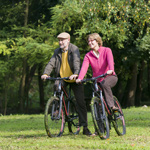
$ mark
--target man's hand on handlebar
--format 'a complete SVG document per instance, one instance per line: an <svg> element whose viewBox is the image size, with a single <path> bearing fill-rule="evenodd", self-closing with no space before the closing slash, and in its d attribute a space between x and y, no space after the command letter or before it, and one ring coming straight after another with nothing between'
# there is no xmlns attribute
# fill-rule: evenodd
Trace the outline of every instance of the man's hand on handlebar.
<svg viewBox="0 0 150 150"><path fill-rule="evenodd" d="M79 76L74 74L70 76L69 79L72 80L74 79L75 81L77 78Z"/></svg>
<svg viewBox="0 0 150 150"><path fill-rule="evenodd" d="M81 81L82 80L78 79L76 81L77 84L81 83Z"/></svg>
<svg viewBox="0 0 150 150"><path fill-rule="evenodd" d="M45 74L41 76L41 79L46 80L47 77L51 77Z"/></svg>

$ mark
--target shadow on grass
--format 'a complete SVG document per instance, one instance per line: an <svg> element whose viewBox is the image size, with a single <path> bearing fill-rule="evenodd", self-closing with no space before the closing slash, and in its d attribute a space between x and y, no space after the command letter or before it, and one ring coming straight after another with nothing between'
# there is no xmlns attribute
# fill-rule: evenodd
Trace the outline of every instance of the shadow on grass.
<svg viewBox="0 0 150 150"><path fill-rule="evenodd" d="M17 135L3 136L0 137L7 138L17 138L18 140L18 138L22 139L26 139L35 138L46 137L46 135L42 134L36 134L24 135L20 134L19 136L17 133Z"/></svg>
<svg viewBox="0 0 150 150"><path fill-rule="evenodd" d="M0 137L4 138L8 139L6 138L20 139L31 139L36 138L34 139L43 138L51 139L64 138L69 137L71 139L80 138L84 138L84 136L86 140L87 136L80 134L77 135L69 133L67 135L66 133L59 137L52 137L52 138L46 135L48 134L44 133L46 134L42 133L44 134L34 134L22 135L24 134L11 135L7 136L9 135L3 136Z"/></svg>

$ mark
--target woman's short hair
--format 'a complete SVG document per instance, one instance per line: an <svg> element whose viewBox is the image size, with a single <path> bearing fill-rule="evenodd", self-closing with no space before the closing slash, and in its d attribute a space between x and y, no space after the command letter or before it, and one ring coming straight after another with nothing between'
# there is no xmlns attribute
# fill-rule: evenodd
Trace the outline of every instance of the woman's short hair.
<svg viewBox="0 0 150 150"><path fill-rule="evenodd" d="M93 34L89 34L87 38L87 43L89 39L92 40L96 40L98 42L99 46L102 46L103 42L99 34L97 33L91 33Z"/></svg>

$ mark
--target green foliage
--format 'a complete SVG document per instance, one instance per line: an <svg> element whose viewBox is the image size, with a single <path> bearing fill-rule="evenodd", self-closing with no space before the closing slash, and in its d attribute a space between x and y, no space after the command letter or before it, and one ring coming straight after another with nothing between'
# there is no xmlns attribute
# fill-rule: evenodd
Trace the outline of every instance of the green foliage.
<svg viewBox="0 0 150 150"><path fill-rule="evenodd" d="M36 64L43 62L49 58L52 50L52 46L49 45L45 43L38 43L37 41L30 37L26 38L19 38L7 40L3 46L5 48L1 49L1 54L6 55L10 55L12 59L15 58L17 62L18 61L23 59L21 58L27 58L31 66L31 64L33 64L38 63Z"/></svg>
<svg viewBox="0 0 150 150"><path fill-rule="evenodd" d="M1 77L4 77L7 72L8 72L7 63L3 62L5 61L0 60L0 69Z"/></svg>
<svg viewBox="0 0 150 150"><path fill-rule="evenodd" d="M61 5L56 5L56 6L52 8L52 13L53 15L51 19L51 23L52 27L51 32L53 35L57 35L59 33L63 31L71 32L73 28L74 29L80 28L79 27L81 21L82 23L82 8L80 7L80 3L78 3L78 2L74 0L72 1L67 0Z"/></svg>
<svg viewBox="0 0 150 150"><path fill-rule="evenodd" d="M9 55L11 53L9 52L11 51L7 50L7 46L2 42L1 41L0 48L0 54L3 53L3 55Z"/></svg>
<svg viewBox="0 0 150 150"><path fill-rule="evenodd" d="M142 49L146 51L150 51L150 35L145 35L141 40L139 47L140 50L142 50Z"/></svg>
<svg viewBox="0 0 150 150"><path fill-rule="evenodd" d="M59 33L65 31L71 33L71 42L75 44L79 47L81 55L81 60L83 60L84 55L89 51L86 38L89 33L98 32L102 37L104 46L110 47L113 51L115 63L115 69L118 74L123 74L123 79L126 81L130 76L130 66L135 63L135 61L139 62L144 59L148 62L150 60L149 49L150 30L149 29L150 1L140 0L128 0L130 1L122 0L71 0L53 0L49 1L45 0L29 0L29 6L28 23L26 27L24 24L25 6L26 8L25 0L20 1L18 0L5 0L0 3L1 14L0 17L0 75L1 96L3 100L4 94L5 81L4 77L10 81L6 84L10 88L10 92L8 89L8 93L15 93L15 100L17 96L17 89L19 86L23 68L22 67L23 59L27 60L27 64L29 68L36 64L36 65L43 64L43 68L46 65L53 53L54 49L58 47L58 43L56 38ZM88 76L92 76L91 68L88 72ZM31 99L33 94L29 94ZM34 87L38 83L35 83ZM36 74L37 76L37 69Z"/></svg>
<svg viewBox="0 0 150 150"><path fill-rule="evenodd" d="M8 107L14 107L15 110L17 105L18 108L18 94L20 83L22 77L23 69L27 70L29 71L25 73L29 73L31 67L36 66L43 64L45 66L49 60L53 53L54 47L55 49L57 45L54 40L54 37L50 36L49 31L45 22L50 19L47 16L51 15L48 8L54 6L58 1L52 0L50 4L48 1L42 0L39 1L31 0L29 4L28 25L24 27L25 11L26 4L24 0L22 1L15 0L11 1L7 0L5 2L3 1L0 5L1 12L0 21L0 65L0 75L1 73L0 80L0 95L2 102L0 106L3 112L5 104L7 98L8 99L8 103ZM23 68L23 60L27 61L27 68ZM4 100L4 94L6 95ZM35 94L29 94L30 96ZM11 103L15 105L9 105ZM38 86L37 82L35 85Z"/></svg>
<svg viewBox="0 0 150 150"><path fill-rule="evenodd" d="M65 0L62 5L57 5L51 9L53 14L51 22L52 27L51 31L52 35L57 35L59 32L66 31L70 33L72 42L78 45L80 49L81 55L81 60L88 51L88 47L86 42L86 38L88 34L96 32L101 35L103 40L104 46L109 47L112 49L116 66L115 66L117 74L121 73L126 75L125 79L128 79L130 72L130 67L135 61L139 61L145 57L149 58L148 54L147 56L143 55L142 48L140 50L136 42L142 39L145 35L145 34L149 35L149 25L148 27L149 20L150 8L149 1L141 0L132 0L128 1L124 0L121 1L117 0L113 0L109 1L105 0L76 0L68 1L70 0Z"/></svg>

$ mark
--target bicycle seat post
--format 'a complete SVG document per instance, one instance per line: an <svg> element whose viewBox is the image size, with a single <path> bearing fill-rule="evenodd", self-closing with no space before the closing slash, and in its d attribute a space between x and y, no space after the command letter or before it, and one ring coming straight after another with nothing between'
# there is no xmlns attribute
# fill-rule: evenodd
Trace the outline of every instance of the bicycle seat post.
<svg viewBox="0 0 150 150"><path fill-rule="evenodd" d="M54 96L56 96L56 91L54 91Z"/></svg>
<svg viewBox="0 0 150 150"><path fill-rule="evenodd" d="M68 97L72 96L71 95L71 84L69 84L69 93Z"/></svg>
<svg viewBox="0 0 150 150"><path fill-rule="evenodd" d="M61 90L61 82L59 82L58 91L59 93Z"/></svg>
<svg viewBox="0 0 150 150"><path fill-rule="evenodd" d="M98 91L98 87L97 80L94 81L95 90Z"/></svg>

